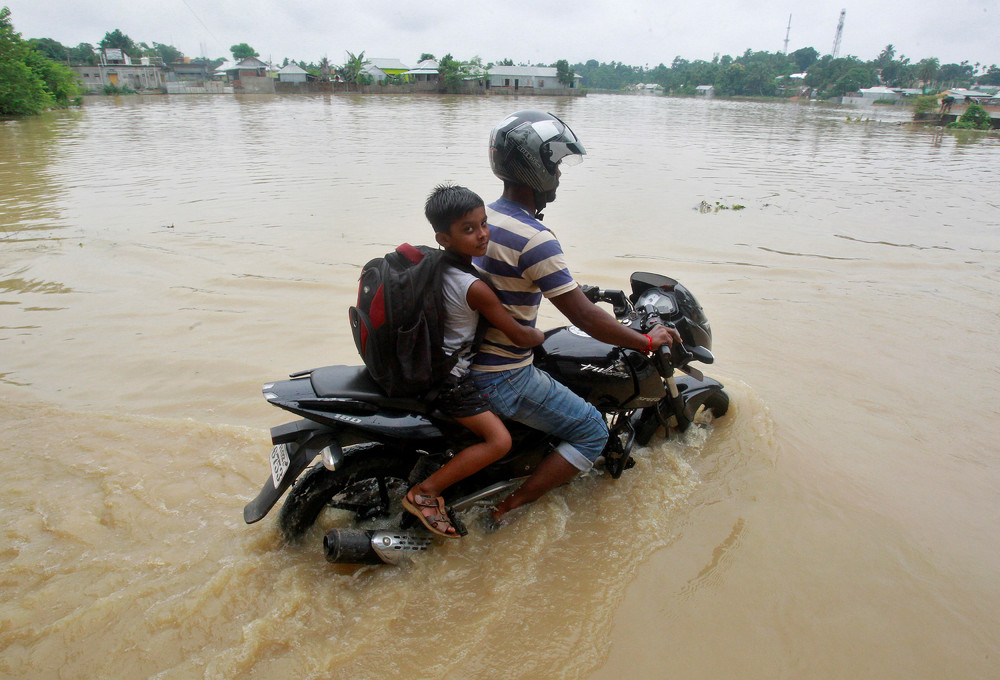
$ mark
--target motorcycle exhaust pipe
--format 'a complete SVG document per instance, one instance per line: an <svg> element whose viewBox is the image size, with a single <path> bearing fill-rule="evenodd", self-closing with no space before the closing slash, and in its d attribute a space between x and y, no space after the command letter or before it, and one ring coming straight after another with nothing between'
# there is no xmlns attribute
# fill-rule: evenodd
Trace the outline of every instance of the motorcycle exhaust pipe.
<svg viewBox="0 0 1000 680"><path fill-rule="evenodd" d="M412 559L429 548L432 542L432 538L414 533L402 531L347 529L334 529L327 533L323 540L324 553L328 562L343 564L387 564L394 565L404 560Z"/></svg>

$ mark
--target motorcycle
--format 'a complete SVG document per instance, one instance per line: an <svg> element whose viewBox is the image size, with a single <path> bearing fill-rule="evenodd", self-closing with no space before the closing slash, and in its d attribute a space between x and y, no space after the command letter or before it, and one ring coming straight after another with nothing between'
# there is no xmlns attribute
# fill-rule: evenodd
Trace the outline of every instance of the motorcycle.
<svg viewBox="0 0 1000 680"><path fill-rule="evenodd" d="M389 398L373 383L364 366L337 365L302 371L262 387L266 401L302 418L271 429L270 474L257 497L243 508L247 525L262 520L290 487L277 519L280 532L287 541L299 540L327 507L347 512L349 526L331 529L322 540L326 559L332 563L395 564L428 550L433 536L400 504L405 492L474 441L475 435L418 399ZM535 349L534 364L594 405L604 417L611 433L599 464L615 480L635 464L630 454L634 445L646 445L661 427L669 434L686 430L703 409L717 418L728 412L729 398L720 382L704 376L691 362L712 363L710 324L695 297L676 280L659 274L636 272L630 278L631 294L584 285L583 292L593 302L609 303L618 321L643 334L660 322L675 328L683 340L672 348L663 347L652 354L602 343L572 325L549 330L542 345ZM475 507L491 507L519 486L558 442L554 437L515 422L507 422L514 445L505 457L445 490L445 501L457 514Z"/></svg>

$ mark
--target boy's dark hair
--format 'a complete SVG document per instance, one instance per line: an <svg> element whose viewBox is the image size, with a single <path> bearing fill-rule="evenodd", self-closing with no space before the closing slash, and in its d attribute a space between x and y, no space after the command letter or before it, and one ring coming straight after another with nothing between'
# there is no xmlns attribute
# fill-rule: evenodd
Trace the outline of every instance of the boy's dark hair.
<svg viewBox="0 0 1000 680"><path fill-rule="evenodd" d="M451 225L466 214L475 209L484 206L484 202L479 195L465 187L447 184L443 184L434 188L426 200L425 205L425 215L436 233L449 233Z"/></svg>

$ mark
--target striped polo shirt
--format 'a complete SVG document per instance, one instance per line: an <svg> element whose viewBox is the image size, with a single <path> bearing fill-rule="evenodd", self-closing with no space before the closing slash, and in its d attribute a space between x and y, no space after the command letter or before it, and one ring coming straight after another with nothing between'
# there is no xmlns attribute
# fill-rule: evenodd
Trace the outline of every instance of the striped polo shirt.
<svg viewBox="0 0 1000 680"><path fill-rule="evenodd" d="M555 297L571 291L577 286L566 265L562 248L554 234L518 203L501 198L487 207L487 217L490 228L490 240L486 255L473 260L478 270L486 276L509 313L522 325L535 327L539 308L543 297ZM530 348L517 347L499 330L491 327L487 332L472 369L489 372L519 368L531 364L533 355Z"/></svg>

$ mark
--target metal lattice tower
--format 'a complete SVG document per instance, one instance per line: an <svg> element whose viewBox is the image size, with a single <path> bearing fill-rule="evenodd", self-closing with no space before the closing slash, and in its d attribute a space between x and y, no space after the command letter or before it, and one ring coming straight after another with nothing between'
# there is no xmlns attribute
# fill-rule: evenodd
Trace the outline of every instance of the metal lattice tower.
<svg viewBox="0 0 1000 680"><path fill-rule="evenodd" d="M833 47L831 55L834 59L838 58L841 44L844 22L846 13L846 9L842 9L837 28Z"/></svg>
<svg viewBox="0 0 1000 680"><path fill-rule="evenodd" d="M788 22L788 26L786 32L786 36L784 42L784 53L787 57L788 51L788 47L790 31L792 15L790 14Z"/></svg>

